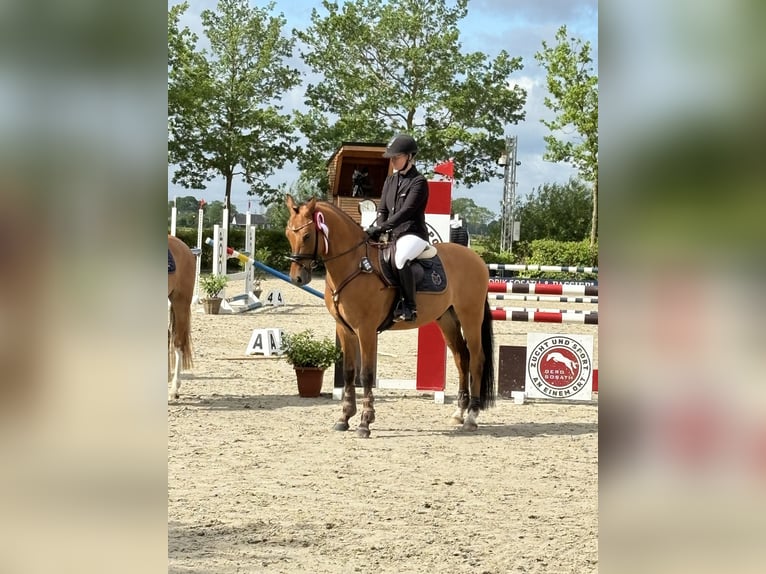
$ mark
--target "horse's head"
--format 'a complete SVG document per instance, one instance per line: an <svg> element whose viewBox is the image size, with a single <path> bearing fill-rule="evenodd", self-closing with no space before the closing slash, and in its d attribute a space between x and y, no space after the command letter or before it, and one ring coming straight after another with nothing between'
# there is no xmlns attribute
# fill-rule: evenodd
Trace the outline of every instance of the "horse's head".
<svg viewBox="0 0 766 574"><path fill-rule="evenodd" d="M291 247L292 252L289 258L292 262L290 270L290 278L296 285L307 285L311 280L312 270L315 266L318 256L319 236L315 219L316 198L312 198L303 204L297 204L289 193L286 197L286 203L289 210L289 216L286 229L286 235Z"/></svg>

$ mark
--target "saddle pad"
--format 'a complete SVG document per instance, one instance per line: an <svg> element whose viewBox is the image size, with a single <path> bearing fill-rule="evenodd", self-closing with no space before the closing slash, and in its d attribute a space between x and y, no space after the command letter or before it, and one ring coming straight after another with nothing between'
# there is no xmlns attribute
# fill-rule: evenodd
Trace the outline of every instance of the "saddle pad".
<svg viewBox="0 0 766 574"><path fill-rule="evenodd" d="M422 292L441 293L447 288L447 278L440 257L437 255L429 259L418 259L413 262L413 270L415 274L416 286L416 292Z"/></svg>
<svg viewBox="0 0 766 574"><path fill-rule="evenodd" d="M447 288L447 278L440 257L436 254L428 259L421 259L417 258L411 262L416 288L416 292L433 293L441 293ZM381 250L379 261L381 265L381 270L385 279L390 286L399 286L398 273L392 269L393 262L384 255L386 250Z"/></svg>
<svg viewBox="0 0 766 574"><path fill-rule="evenodd" d="M174 273L176 269L176 265L170 249L168 249L168 274Z"/></svg>

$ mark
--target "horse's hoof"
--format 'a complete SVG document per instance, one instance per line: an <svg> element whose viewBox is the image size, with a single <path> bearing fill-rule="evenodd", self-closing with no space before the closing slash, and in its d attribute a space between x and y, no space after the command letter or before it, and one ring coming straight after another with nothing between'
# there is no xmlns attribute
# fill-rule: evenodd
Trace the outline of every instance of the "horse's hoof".
<svg viewBox="0 0 766 574"><path fill-rule="evenodd" d="M478 429L478 425L475 422L467 421L463 424L462 429L465 431L475 431Z"/></svg>
<svg viewBox="0 0 766 574"><path fill-rule="evenodd" d="M350 428L347 422L343 422L339 421L340 422L336 422L333 428L336 431L346 431Z"/></svg>
<svg viewBox="0 0 766 574"><path fill-rule="evenodd" d="M370 430L367 428L358 427L357 432L357 436L360 438L369 438L370 436Z"/></svg>

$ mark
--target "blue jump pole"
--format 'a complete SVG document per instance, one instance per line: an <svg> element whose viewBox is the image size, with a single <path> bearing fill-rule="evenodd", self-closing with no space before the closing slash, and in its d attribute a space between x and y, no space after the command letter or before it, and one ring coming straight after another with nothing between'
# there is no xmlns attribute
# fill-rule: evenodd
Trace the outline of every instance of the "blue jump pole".
<svg viewBox="0 0 766 574"><path fill-rule="evenodd" d="M241 262L245 262L249 261L252 265L280 279L289 283L294 286L304 290L324 300L324 295L318 291L308 286L301 286L297 285L286 275L242 253L227 246L226 248L227 256L239 258ZM204 242L208 245L213 246L214 242L212 238L206 238Z"/></svg>

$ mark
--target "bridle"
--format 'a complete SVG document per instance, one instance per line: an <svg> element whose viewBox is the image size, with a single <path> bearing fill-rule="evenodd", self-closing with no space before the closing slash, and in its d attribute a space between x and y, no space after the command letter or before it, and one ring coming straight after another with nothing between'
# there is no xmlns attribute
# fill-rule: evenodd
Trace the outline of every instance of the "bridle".
<svg viewBox="0 0 766 574"><path fill-rule="evenodd" d="M338 254L328 257L320 257L318 254L318 248L320 237L320 230L314 219L306 223L297 227L292 227L288 226L287 229L295 233L311 225L315 225L315 241L313 253L311 255L302 253L291 253L287 258L291 261L299 265L304 269L309 272L313 271L317 266L319 262L327 262L341 257L357 249L367 241L366 237L348 249ZM329 251L329 245L327 236L325 234L325 252ZM307 266L302 262L309 259L309 265Z"/></svg>
<svg viewBox="0 0 766 574"><path fill-rule="evenodd" d="M301 253L292 253L287 256L288 260L299 265L304 269L309 272L316 268L319 261L318 256L319 230L315 227L315 242L313 254L310 255ZM296 227L291 227L288 225L287 229L295 233L315 223L313 220L312 220L300 226ZM310 260L308 268L302 261L306 260Z"/></svg>
<svg viewBox="0 0 766 574"><path fill-rule="evenodd" d="M299 265L310 274L320 261L327 262L344 256L356 250L363 245L370 244L366 235L361 240L342 252L329 257L320 258L318 254L318 248L320 237L320 233L321 222L317 222L317 216L315 211L314 217L309 221L302 225L295 227L287 226L287 230L296 233L313 224L315 227L315 241L313 253L311 255L302 253L291 253L287 258L294 263ZM339 300L340 292L352 281L362 273L360 266L357 266L355 270L335 287L331 292L332 299L337 317L349 330L353 331L353 329L343 316L339 308ZM323 228L321 231L325 240L325 253L329 252L329 239ZM379 271L375 268L374 272L385 283ZM308 267L302 262L309 260Z"/></svg>

